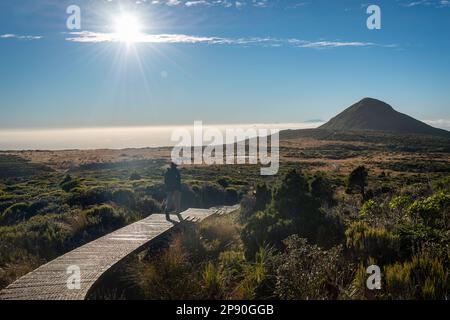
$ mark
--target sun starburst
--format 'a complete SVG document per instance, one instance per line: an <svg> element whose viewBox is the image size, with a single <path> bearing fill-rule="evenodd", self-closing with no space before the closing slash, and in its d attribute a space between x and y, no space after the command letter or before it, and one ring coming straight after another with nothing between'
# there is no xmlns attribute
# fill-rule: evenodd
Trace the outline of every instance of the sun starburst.
<svg viewBox="0 0 450 320"><path fill-rule="evenodd" d="M142 36L142 26L139 20L136 16L129 13L122 13L115 21L115 33L117 41L123 42L129 44L139 42L139 40Z"/></svg>

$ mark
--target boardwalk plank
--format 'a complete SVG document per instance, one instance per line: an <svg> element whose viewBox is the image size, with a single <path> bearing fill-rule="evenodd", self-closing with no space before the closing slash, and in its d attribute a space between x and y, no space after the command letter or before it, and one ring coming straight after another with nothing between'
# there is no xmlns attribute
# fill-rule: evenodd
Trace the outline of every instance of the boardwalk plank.
<svg viewBox="0 0 450 320"><path fill-rule="evenodd" d="M166 220L165 214L155 214L137 222L115 231L67 253L42 266L18 279L0 292L0 300L83 300L93 286L105 272L118 263L151 243L151 242L175 227L173 223ZM181 214L183 220L199 222L215 214L225 214L237 210L239 206L231 206L206 209L189 209ZM80 289L68 289L67 282L70 275L66 272L70 266L79 266L81 273ZM177 217L172 215L171 219L178 222Z"/></svg>

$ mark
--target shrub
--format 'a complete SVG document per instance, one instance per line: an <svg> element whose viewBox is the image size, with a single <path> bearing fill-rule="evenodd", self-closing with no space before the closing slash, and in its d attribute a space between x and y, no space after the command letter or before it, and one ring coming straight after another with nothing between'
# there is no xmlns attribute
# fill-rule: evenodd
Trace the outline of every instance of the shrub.
<svg viewBox="0 0 450 320"><path fill-rule="evenodd" d="M399 210L403 211L404 210L411 204L412 200L409 196L395 196L397 197L393 197L389 203L389 208L392 210Z"/></svg>
<svg viewBox="0 0 450 320"><path fill-rule="evenodd" d="M217 181L217 183L225 189L229 186L229 180L227 178L223 177L221 179L220 177Z"/></svg>
<svg viewBox="0 0 450 320"><path fill-rule="evenodd" d="M68 174L67 175L66 174L60 183L61 186L64 184L69 182L72 181L72 177Z"/></svg>
<svg viewBox="0 0 450 320"><path fill-rule="evenodd" d="M237 282L237 284L232 291L230 298L233 299L267 299L275 297L273 292L275 285L274 256L272 250L266 247L262 247L256 252L254 263L243 263L241 267L243 271Z"/></svg>
<svg viewBox="0 0 450 320"><path fill-rule="evenodd" d="M255 195L255 205L254 210L257 211L261 211L265 209L267 205L271 202L272 198L272 193L270 189L268 188L266 184L259 184L256 186Z"/></svg>
<svg viewBox="0 0 450 320"><path fill-rule="evenodd" d="M367 189L365 192L365 200L369 200L374 198L376 194L379 194L378 190L375 191L371 189Z"/></svg>
<svg viewBox="0 0 450 320"><path fill-rule="evenodd" d="M361 216L367 216L380 215L382 211L381 207L372 199L368 200L363 204L360 212Z"/></svg>
<svg viewBox="0 0 450 320"><path fill-rule="evenodd" d="M356 256L364 261L368 261L369 257L371 257L375 259L377 263L384 263L394 261L398 258L400 245L398 236L382 228L371 228L364 222L353 222L345 232L347 240L347 247L353 250L353 252Z"/></svg>
<svg viewBox="0 0 450 320"><path fill-rule="evenodd" d="M49 205L49 201L48 201L45 199L40 199L33 202L29 205L30 213L31 211L32 215L36 214Z"/></svg>
<svg viewBox="0 0 450 320"><path fill-rule="evenodd" d="M400 252L402 257L409 258L413 254L420 251L424 245L435 243L440 243L445 241L445 236L440 230L427 226L422 223L403 223L395 225L394 233L399 237L400 243Z"/></svg>
<svg viewBox="0 0 450 320"><path fill-rule="evenodd" d="M202 186L201 191L201 195L202 207L205 208L209 208L217 205L221 205L225 203L225 194L223 190L211 184L206 184Z"/></svg>
<svg viewBox="0 0 450 320"><path fill-rule="evenodd" d="M290 170L283 179L278 187L275 189L273 199L271 204L265 211L257 213L249 217L247 223L242 230L241 237L244 243L247 259L254 259L254 255L259 248L268 245L272 245L279 250L283 248L283 240L288 236L295 233L304 238L307 238L310 242L325 246L331 246L339 242L343 236L343 229L340 221L333 217L327 215L320 210L320 203L311 196L309 186L306 179L303 174L299 173L295 170Z"/></svg>
<svg viewBox="0 0 450 320"><path fill-rule="evenodd" d="M0 202L7 202L15 199L16 197L15 195L3 193L1 194L0 195Z"/></svg>
<svg viewBox="0 0 450 320"><path fill-rule="evenodd" d="M244 195L241 201L240 206L240 214L239 218L241 222L245 223L255 212L255 205L256 201L254 196L247 194L248 195Z"/></svg>
<svg viewBox="0 0 450 320"><path fill-rule="evenodd" d="M120 227L124 225L125 221L124 215L117 211L112 207L108 205L102 205L90 209L84 212L84 216L85 216L88 224L86 228L86 232L91 232L95 234L103 234L109 231Z"/></svg>
<svg viewBox="0 0 450 320"><path fill-rule="evenodd" d="M396 299L435 299L445 300L449 299L450 293L450 278L448 272L442 263L436 259L432 259L423 255L415 255L410 262L398 263L388 266L384 269L385 290L389 298Z"/></svg>
<svg viewBox="0 0 450 320"><path fill-rule="evenodd" d="M161 211L161 207L159 203L155 200L149 196L145 196L145 197L139 199L136 204L137 208L141 213L145 215L149 215L153 213L157 213Z"/></svg>
<svg viewBox="0 0 450 320"><path fill-rule="evenodd" d="M333 198L333 194L334 194L330 181L324 177L320 175L315 175L314 178L311 183L311 195L322 203L323 203L329 206L333 205L335 202Z"/></svg>
<svg viewBox="0 0 450 320"><path fill-rule="evenodd" d="M363 263L361 262L356 270L356 272L347 290L346 289L346 293L351 299L358 300L363 300L367 299L372 300L383 297L383 292L380 292L380 290L372 290L368 289L367 284L368 277L367 268L368 265L376 265L375 259L369 257L368 261ZM383 290L383 284L382 287Z"/></svg>
<svg viewBox="0 0 450 320"><path fill-rule="evenodd" d="M446 193L441 191L441 192L436 193L429 197L421 200L417 200L412 203L408 208L408 213L413 217L422 219L426 225L434 226L438 226L440 223L446 225L448 221L449 217L450 199L450 195Z"/></svg>
<svg viewBox="0 0 450 320"><path fill-rule="evenodd" d="M347 184L346 192L348 193L352 193L355 188L357 188L359 193L361 194L363 201L366 200L365 188L367 185L368 170L363 166L359 166L351 172L347 179L347 181L346 186Z"/></svg>
<svg viewBox="0 0 450 320"><path fill-rule="evenodd" d="M450 192L450 176L447 176L435 182L433 185L434 188L440 191L443 191Z"/></svg>
<svg viewBox="0 0 450 320"><path fill-rule="evenodd" d="M320 202L311 195L309 185L304 175L293 170L291 170L282 181L281 186L275 190L272 205L279 214L285 219L292 219L295 227L295 231L300 237L308 239L311 243L315 243L324 246L332 246L339 242L343 237L343 231L340 221L335 217L327 215L320 209Z"/></svg>
<svg viewBox="0 0 450 320"><path fill-rule="evenodd" d="M199 264L203 263L207 260L214 259L214 252L211 256L207 243L205 246L205 241L201 238L200 233L199 226L193 222L184 221L183 226L183 231L179 237L175 237L174 241L179 241L185 251L189 253L188 257L190 262L194 264Z"/></svg>
<svg viewBox="0 0 450 320"><path fill-rule="evenodd" d="M30 217L32 216L32 212L31 212L29 204L25 203L16 203L7 208L0 217L0 224L4 225L8 225L15 224L22 221L26 220Z"/></svg>
<svg viewBox="0 0 450 320"><path fill-rule="evenodd" d="M61 187L64 191L69 192L75 188L81 186L81 184L79 180L71 180L61 185Z"/></svg>
<svg viewBox="0 0 450 320"><path fill-rule="evenodd" d="M204 242L208 245L208 249L214 253L218 256L221 252L230 247L239 237L239 232L238 228L235 223L231 222L229 217L220 217L211 222L207 221L203 222L199 227L199 235Z"/></svg>
<svg viewBox="0 0 450 320"><path fill-rule="evenodd" d="M204 294L204 298L211 300L214 299L220 299L223 294L223 279L222 275L217 267L213 263L209 262L204 269L201 275L202 283L202 287Z"/></svg>
<svg viewBox="0 0 450 320"><path fill-rule="evenodd" d="M181 238L176 236L171 243L169 248L163 252L160 256L153 258L151 262L139 265L134 272L136 280L143 293L145 299L155 299L173 300L201 298L202 289L200 285L201 281L193 275L192 266L189 261L187 251L183 248Z"/></svg>
<svg viewBox="0 0 450 320"><path fill-rule="evenodd" d="M136 203L135 196L133 191L129 189L119 189L112 192L112 201L121 206L126 207L132 209L136 207Z"/></svg>
<svg viewBox="0 0 450 320"><path fill-rule="evenodd" d="M60 215L54 215L50 214L45 216L37 215L24 222L14 225L0 228L0 237L3 241L0 247L0 260L3 263L8 263L8 261L14 261L21 258L24 254L45 259L51 259L65 250L67 250L67 245L71 235L71 231Z"/></svg>
<svg viewBox="0 0 450 320"><path fill-rule="evenodd" d="M253 261L260 248L268 245L273 246L278 249L283 249L283 240L295 232L295 226L292 220L284 219L279 216L274 210L269 208L268 210L258 212L251 216L241 232L241 237L245 250L245 255L247 259Z"/></svg>
<svg viewBox="0 0 450 320"><path fill-rule="evenodd" d="M248 266L245 260L243 253L239 251L224 251L220 253L218 260L219 260L219 266L221 270L223 278L224 286L227 287L227 292L233 291L232 286L236 283L242 280L247 267Z"/></svg>
<svg viewBox="0 0 450 320"><path fill-rule="evenodd" d="M184 210L190 208L197 207L201 207L201 193L200 189L196 186L192 187L192 188L187 185L183 184L182 183L181 190L181 209Z"/></svg>
<svg viewBox="0 0 450 320"><path fill-rule="evenodd" d="M10 205L0 216L0 224L10 225L22 222L29 219L34 216L38 214L41 210L48 206L48 201L43 199L32 202L31 204L21 202Z"/></svg>
<svg viewBox="0 0 450 320"><path fill-rule="evenodd" d="M225 193L225 204L228 205L233 205L237 203L238 203L238 193L236 189L234 188L226 188Z"/></svg>
<svg viewBox="0 0 450 320"><path fill-rule="evenodd" d="M284 218L298 218L299 215L309 215L310 212L315 211L319 208L319 203L312 198L309 192L309 186L307 181L303 174L299 173L295 170L290 170L284 177L279 186L275 189L273 197L273 202L275 210Z"/></svg>
<svg viewBox="0 0 450 320"><path fill-rule="evenodd" d="M129 179L132 181L141 180L141 178L140 174L135 171L134 170L131 174Z"/></svg>
<svg viewBox="0 0 450 320"><path fill-rule="evenodd" d="M280 299L294 299L298 300L313 299L337 299L340 293L339 284L341 280L341 272L339 269L342 251L342 247L334 247L329 250L325 250L315 245L308 244L306 240L294 235L286 239L286 252L279 257L280 264L277 271L276 292Z"/></svg>
<svg viewBox="0 0 450 320"><path fill-rule="evenodd" d="M111 192L103 188L89 188L89 189L81 187L77 187L72 190L68 199L68 203L71 205L78 205L84 207L90 206L92 205L103 204L111 200L112 197Z"/></svg>
<svg viewBox="0 0 450 320"><path fill-rule="evenodd" d="M159 202L161 202L165 199L166 195L165 188L164 184L159 183L147 187L146 189L146 193Z"/></svg>

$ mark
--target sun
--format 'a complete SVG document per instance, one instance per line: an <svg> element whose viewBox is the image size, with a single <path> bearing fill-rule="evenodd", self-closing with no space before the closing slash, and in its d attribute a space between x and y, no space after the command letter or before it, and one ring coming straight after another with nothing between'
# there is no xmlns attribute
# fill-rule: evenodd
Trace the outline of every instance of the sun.
<svg viewBox="0 0 450 320"><path fill-rule="evenodd" d="M115 34L118 41L128 43L134 43L138 42L142 34L142 27L138 18L132 14L126 13L122 13L115 21Z"/></svg>

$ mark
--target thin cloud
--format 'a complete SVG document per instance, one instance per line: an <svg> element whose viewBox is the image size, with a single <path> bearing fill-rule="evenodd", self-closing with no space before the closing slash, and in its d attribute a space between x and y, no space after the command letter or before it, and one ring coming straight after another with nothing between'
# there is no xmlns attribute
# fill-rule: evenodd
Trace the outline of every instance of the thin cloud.
<svg viewBox="0 0 450 320"><path fill-rule="evenodd" d="M378 44L370 42L346 41L318 41L314 42L300 39L282 39L267 37L230 38L210 36L198 36L182 34L141 34L134 39L134 43L151 43L158 44L162 43L175 44L199 44L222 45L260 46L269 47L278 47L285 46L303 48L314 48L321 49L328 48L351 47L381 47L392 48L398 46L393 44L388 45ZM86 43L120 42L120 37L114 33L103 33L87 31L71 32L66 40L71 42Z"/></svg>
<svg viewBox="0 0 450 320"><path fill-rule="evenodd" d="M205 43L216 44L225 43L227 40L223 38L213 37L203 37L193 36L182 34L140 34L133 42L140 43ZM89 43L114 42L121 42L120 38L117 34L113 33L102 33L86 31L82 31L80 32L72 32L68 34L72 36L65 39L68 41L74 42Z"/></svg>
<svg viewBox="0 0 450 320"><path fill-rule="evenodd" d="M150 2L153 5L165 5L171 7L179 7L183 6L191 8L192 7L199 7L204 6L208 7L241 8L245 6L249 6L258 7L264 8L269 6L269 0L240 0L236 1L230 0L189 0L185 1L177 0L154 0Z"/></svg>
<svg viewBox="0 0 450 320"><path fill-rule="evenodd" d="M418 0L414 1L404 2L405 1L400 2L400 5L404 7L410 8L420 6L428 6L438 8L450 8L450 0Z"/></svg>
<svg viewBox="0 0 450 320"><path fill-rule="evenodd" d="M437 119L433 120L424 120L422 121L434 127L442 128L445 129L449 130L450 128L450 119Z"/></svg>
<svg viewBox="0 0 450 320"><path fill-rule="evenodd" d="M177 6L183 2L176 0L168 0L167 2L166 0L166 5L171 6ZM160 1L156 2L159 3L159 2Z"/></svg>
<svg viewBox="0 0 450 320"><path fill-rule="evenodd" d="M28 40L38 40L44 38L41 36L25 35L7 34L2 34L1 36L0 34L0 39L11 39Z"/></svg>
<svg viewBox="0 0 450 320"><path fill-rule="evenodd" d="M386 45L369 42L361 42L353 41L349 42L341 41L322 41L312 42L304 41L300 41L300 43L295 46L302 48L314 48L319 49L324 48L328 48L351 47L375 47L394 48L398 47L398 46L394 44L390 44Z"/></svg>
<svg viewBox="0 0 450 320"><path fill-rule="evenodd" d="M286 9L296 9L304 7L310 5L310 2L296 2L298 3L291 4L286 7Z"/></svg>
<svg viewBox="0 0 450 320"><path fill-rule="evenodd" d="M202 0L198 0L200 1L187 1L185 4L185 6L189 7L198 6L210 6L211 4L210 2Z"/></svg>

